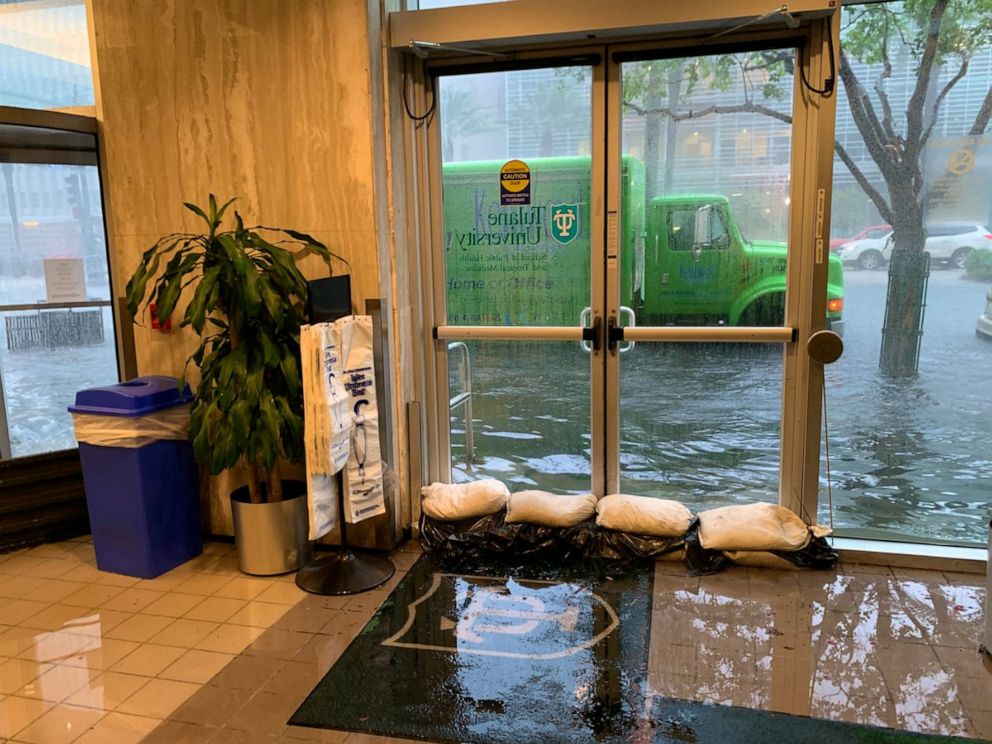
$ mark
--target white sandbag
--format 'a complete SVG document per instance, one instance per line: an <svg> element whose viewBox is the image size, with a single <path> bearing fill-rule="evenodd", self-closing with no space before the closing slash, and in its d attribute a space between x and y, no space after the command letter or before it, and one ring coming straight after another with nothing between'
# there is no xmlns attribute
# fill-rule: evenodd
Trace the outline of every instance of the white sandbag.
<svg viewBox="0 0 992 744"><path fill-rule="evenodd" d="M763 568L769 568L785 570L799 570L799 566L792 562L773 553L765 551L728 551L724 553L735 565Z"/></svg>
<svg viewBox="0 0 992 744"><path fill-rule="evenodd" d="M692 514L684 505L671 500L622 494L612 494L600 499L596 505L597 525L601 527L636 534L663 537L679 537L686 533L692 520Z"/></svg>
<svg viewBox="0 0 992 744"><path fill-rule="evenodd" d="M96 415L80 413L72 415L76 442L107 447L140 448L160 440L187 440L190 417L190 404L182 404L143 415L133 417Z"/></svg>
<svg viewBox="0 0 992 744"><path fill-rule="evenodd" d="M334 322L340 329L345 388L348 393L352 419L350 454L344 472L344 490L345 518L348 523L355 523L386 513L382 473L382 461L379 443L378 414L373 355L373 325L371 316L347 316Z"/></svg>
<svg viewBox="0 0 992 744"><path fill-rule="evenodd" d="M699 514L699 537L702 548L727 551L750 550L772 550L793 551L803 549L810 541L810 530L802 520L790 510L777 504L762 503L735 505L705 511Z"/></svg>
<svg viewBox="0 0 992 744"><path fill-rule="evenodd" d="M595 514L597 499L593 494L569 495L557 495L537 490L526 490L511 494L508 501L506 523L527 523L553 527L568 527L576 525Z"/></svg>
<svg viewBox="0 0 992 744"><path fill-rule="evenodd" d="M340 331L332 322L301 326L300 341L304 407L304 437L309 513L309 539L316 540L333 530L337 523L338 494L335 474L339 472L347 462L350 450L351 419L348 395L344 387Z"/></svg>
<svg viewBox="0 0 992 744"><path fill-rule="evenodd" d="M431 518L442 521L453 521L484 516L498 512L505 506L509 497L509 491L505 484L495 479L484 479L462 484L452 484L434 483L421 489L423 512Z"/></svg>

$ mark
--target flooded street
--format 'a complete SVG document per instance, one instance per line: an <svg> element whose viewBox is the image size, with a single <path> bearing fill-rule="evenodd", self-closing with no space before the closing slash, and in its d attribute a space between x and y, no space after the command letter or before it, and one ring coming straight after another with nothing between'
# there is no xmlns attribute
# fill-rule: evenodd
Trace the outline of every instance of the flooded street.
<svg viewBox="0 0 992 744"><path fill-rule="evenodd" d="M905 381L886 380L877 371L887 272L846 271L845 356L826 370L834 523L843 534L972 544L985 543L992 499L992 417L989 406L992 344L975 336L975 320L984 307L985 284L960 280L960 272L935 269L931 275L919 378ZM621 487L624 492L677 499L696 510L724 504L777 499L778 488L782 364L780 351L770 347L743 348L720 344L639 344L621 357ZM500 478L516 489L537 487L555 492L582 492L590 489L590 398L588 357L575 343L471 343L475 463L467 465L462 408L452 416L452 454L455 480L487 476ZM13 450L17 456L74 446L67 407L78 389L111 383L115 372L109 310L104 319L109 338L101 346L0 352ZM821 469L820 522L829 522L825 467Z"/></svg>
<svg viewBox="0 0 992 744"><path fill-rule="evenodd" d="M887 272L846 271L845 354L826 371L834 524L844 534L885 538L984 544L992 501L987 485L992 476L992 417L989 404L992 345L975 336L975 321L984 308L985 284L961 280L959 271L932 270L918 378L899 382L883 378L877 371ZM621 357L621 488L624 492L679 499L694 510L731 503L778 499L782 354L771 348L641 343ZM475 454L473 467L466 464L464 425L460 408L452 418L452 458L455 479L490 476L506 480L514 488L536 487L561 492L590 489L588 357L572 344L471 344ZM821 469L820 522L829 522L825 467Z"/></svg>

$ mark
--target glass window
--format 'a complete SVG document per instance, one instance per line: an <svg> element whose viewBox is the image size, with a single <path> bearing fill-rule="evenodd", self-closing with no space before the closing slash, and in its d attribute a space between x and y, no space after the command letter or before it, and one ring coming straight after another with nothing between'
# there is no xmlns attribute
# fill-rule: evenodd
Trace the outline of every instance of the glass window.
<svg viewBox="0 0 992 744"><path fill-rule="evenodd" d="M992 50L983 34L971 32L987 19L969 3L949 3L941 24L931 29L918 24L899 2L843 8L842 45L869 112L884 125L867 148L858 119L864 110L852 110L844 80L838 82L837 137L852 166L836 157L834 171L833 234L856 235L867 226L893 225L896 229L884 251L864 260L872 246L863 244L840 253L845 263L845 355L825 371L832 499L827 496L825 477L820 500L820 522L832 520L839 534L943 543L986 544L992 507L990 443L992 439L992 402L988 384L992 361L992 323L981 323L992 278L992 241L984 228L992 219L992 134L982 120L983 102L992 82ZM936 112L932 133L914 139L905 122L916 90L926 92ZM932 32L942 54L932 69L923 65L919 53ZM895 169L886 153L919 146L922 157Z"/></svg>
<svg viewBox="0 0 992 744"><path fill-rule="evenodd" d="M17 457L73 448L76 443L68 409L79 389L114 383L119 380L106 245L97 166L60 163L0 162L0 335L0 457ZM60 143L51 153L72 155L70 159L95 162L95 139L92 135L38 127L32 130L47 141ZM0 126L0 146L6 159L32 159L37 153L25 153L24 127Z"/></svg>
<svg viewBox="0 0 992 744"><path fill-rule="evenodd" d="M45 109L94 105L94 96L85 4L82 0L6 0L0 7L0 105L28 108Z"/></svg>

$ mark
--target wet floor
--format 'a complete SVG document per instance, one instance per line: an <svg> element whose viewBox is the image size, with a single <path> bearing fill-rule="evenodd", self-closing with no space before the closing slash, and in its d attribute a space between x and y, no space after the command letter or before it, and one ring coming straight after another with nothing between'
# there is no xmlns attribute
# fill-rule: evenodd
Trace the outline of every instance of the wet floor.
<svg viewBox="0 0 992 744"><path fill-rule="evenodd" d="M981 632L983 592L973 577L858 567L847 573L735 569L713 577L689 578L681 566L661 563L633 573L582 571L560 576L523 567L462 575L421 559L294 716L293 723L436 741L505 742L697 741L701 742L912 741L867 727L975 738L992 736L992 668L975 649Z"/></svg>

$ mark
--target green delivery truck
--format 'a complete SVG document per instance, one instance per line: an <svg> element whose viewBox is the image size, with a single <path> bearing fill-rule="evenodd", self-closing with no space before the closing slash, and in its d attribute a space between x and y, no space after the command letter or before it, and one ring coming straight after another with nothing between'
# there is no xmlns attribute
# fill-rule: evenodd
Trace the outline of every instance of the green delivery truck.
<svg viewBox="0 0 992 744"><path fill-rule="evenodd" d="M590 157L562 157L515 161L483 161L446 164L443 168L444 232L448 325L577 325L590 300L590 198L591 166ZM637 325L781 325L783 321L787 246L781 242L749 241L742 235L726 196L695 194L659 196L644 203L644 165L629 155L622 160L620 260L621 304L633 310ZM843 271L839 257L829 254L827 324L836 330L842 329Z"/></svg>

